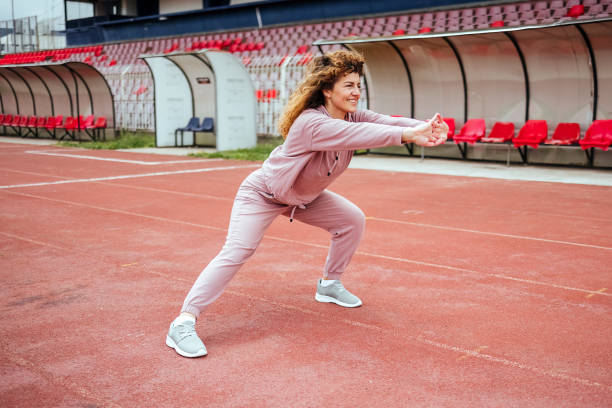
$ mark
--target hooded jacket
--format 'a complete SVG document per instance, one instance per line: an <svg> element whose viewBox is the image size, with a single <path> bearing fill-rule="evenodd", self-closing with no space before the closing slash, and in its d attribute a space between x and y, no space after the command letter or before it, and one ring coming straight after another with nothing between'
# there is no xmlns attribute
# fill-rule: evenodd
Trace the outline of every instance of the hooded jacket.
<svg viewBox="0 0 612 408"><path fill-rule="evenodd" d="M346 120L332 118L324 106L304 110L293 123L283 144L274 149L262 167L265 185L277 201L292 206L304 206L312 201L324 191L348 166L355 150L398 145L402 144L401 138L404 127L413 127L424 122L413 119L383 115L367 110L359 110L354 113L348 113Z"/></svg>

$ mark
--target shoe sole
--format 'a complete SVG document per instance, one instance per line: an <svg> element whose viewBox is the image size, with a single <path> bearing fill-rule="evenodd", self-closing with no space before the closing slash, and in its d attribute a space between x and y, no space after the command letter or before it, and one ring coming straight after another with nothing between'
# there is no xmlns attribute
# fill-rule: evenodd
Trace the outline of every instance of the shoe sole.
<svg viewBox="0 0 612 408"><path fill-rule="evenodd" d="M355 304L350 304L342 302L335 298L328 296L322 295L318 293L316 293L315 298L316 301L323 303L334 303L340 306L346 307L349 308L357 307L362 305L362 301L358 301L360 302Z"/></svg>
<svg viewBox="0 0 612 408"><path fill-rule="evenodd" d="M199 357L207 355L207 351L205 350L201 350L196 353L188 353L180 349L172 339L168 336L166 338L166 345L172 348L180 355L184 357L192 358Z"/></svg>

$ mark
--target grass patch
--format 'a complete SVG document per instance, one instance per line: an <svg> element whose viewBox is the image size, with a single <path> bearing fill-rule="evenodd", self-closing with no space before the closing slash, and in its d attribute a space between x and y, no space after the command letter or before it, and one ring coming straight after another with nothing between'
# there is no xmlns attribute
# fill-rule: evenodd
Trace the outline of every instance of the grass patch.
<svg viewBox="0 0 612 408"><path fill-rule="evenodd" d="M201 152L190 154L190 156L204 158L219 158L237 160L264 161L275 148L283 142L282 137L278 140L272 141L267 141L264 143L258 144L256 147L250 148L222 151L211 153Z"/></svg>
<svg viewBox="0 0 612 408"><path fill-rule="evenodd" d="M142 132L127 132L123 131L118 138L112 140L102 141L85 141L81 142L75 141L64 141L58 142L59 146L84 148L89 149L107 149L111 150L136 148L155 147L155 138L154 134Z"/></svg>

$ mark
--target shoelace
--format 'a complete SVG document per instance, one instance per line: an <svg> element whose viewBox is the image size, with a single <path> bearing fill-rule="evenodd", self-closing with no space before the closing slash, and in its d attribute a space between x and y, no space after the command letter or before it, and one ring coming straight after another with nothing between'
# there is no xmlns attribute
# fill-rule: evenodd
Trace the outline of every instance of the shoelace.
<svg viewBox="0 0 612 408"><path fill-rule="evenodd" d="M189 337L191 337L195 335L197 336L197 334L194 326L184 325L181 324L174 327L176 328L178 332L179 339L178 341L180 342Z"/></svg>

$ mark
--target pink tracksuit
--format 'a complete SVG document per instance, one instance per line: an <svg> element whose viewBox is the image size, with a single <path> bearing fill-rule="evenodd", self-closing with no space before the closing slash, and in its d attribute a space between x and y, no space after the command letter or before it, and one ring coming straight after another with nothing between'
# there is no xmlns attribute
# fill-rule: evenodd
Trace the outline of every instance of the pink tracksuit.
<svg viewBox="0 0 612 408"><path fill-rule="evenodd" d="M323 274L329 279L339 279L355 252L363 234L365 219L363 212L355 205L343 197L325 189L349 166L354 150L395 145L401 145L402 127L413 127L422 122L414 119L390 117L366 110L347 114L347 121L331 118L323 105L315 109L306 109L294 122L284 143L273 151L260 169L253 172L243 181L236 195L231 214L226 242L219 254L209 263L199 276L185 299L182 311L192 313L197 316L218 297L235 274L256 250L268 227L279 214L328 230L331 235L331 243Z"/></svg>

